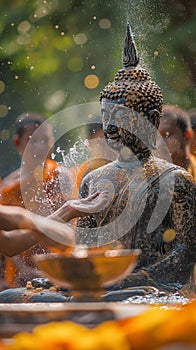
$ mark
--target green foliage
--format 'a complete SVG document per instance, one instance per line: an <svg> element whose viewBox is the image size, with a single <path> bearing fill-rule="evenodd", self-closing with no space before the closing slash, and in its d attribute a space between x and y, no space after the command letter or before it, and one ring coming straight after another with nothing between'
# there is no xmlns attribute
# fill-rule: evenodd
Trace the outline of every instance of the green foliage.
<svg viewBox="0 0 196 350"><path fill-rule="evenodd" d="M123 46L126 22L128 19L133 28L135 39L141 58L141 64L146 66L150 71L163 90L165 102L178 104L185 108L189 109L194 107L193 63L194 59L194 11L189 8L186 1L126 0L121 1L115 0L63 0L1 0L0 27L1 40L0 49L0 80L5 86L1 92L0 119L1 160L0 175L4 176L18 165L18 159L12 146L13 122L19 114L29 110L43 112L47 117L70 105L99 100L99 92L109 81L113 80L114 75L121 66L121 54ZM96 75L100 81L94 89L85 86L85 77L91 74ZM1 115L2 105L9 111ZM4 130L8 130L7 135Z"/></svg>

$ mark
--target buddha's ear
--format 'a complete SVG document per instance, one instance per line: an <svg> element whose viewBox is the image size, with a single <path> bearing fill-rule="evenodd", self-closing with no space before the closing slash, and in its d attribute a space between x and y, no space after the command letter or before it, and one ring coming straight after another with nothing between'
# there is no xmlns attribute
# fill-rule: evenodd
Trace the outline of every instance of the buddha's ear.
<svg viewBox="0 0 196 350"><path fill-rule="evenodd" d="M161 113L156 109L152 109L148 111L148 120L158 129L159 126Z"/></svg>

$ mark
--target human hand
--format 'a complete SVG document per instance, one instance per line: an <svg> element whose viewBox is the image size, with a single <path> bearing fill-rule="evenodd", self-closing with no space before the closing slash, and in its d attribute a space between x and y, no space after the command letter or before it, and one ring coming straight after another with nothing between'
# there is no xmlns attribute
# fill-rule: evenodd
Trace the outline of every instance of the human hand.
<svg viewBox="0 0 196 350"><path fill-rule="evenodd" d="M96 192L86 198L84 198L76 200L71 200L67 201L64 205L55 212L49 216L49 217L53 219L60 220L68 221L75 218L80 217L87 216L90 214L98 212L102 210L106 207L107 204L109 199L109 195L108 192L104 191L102 192Z"/></svg>
<svg viewBox="0 0 196 350"><path fill-rule="evenodd" d="M80 212L81 216L88 214L92 214L93 213L98 212L105 208L106 203L107 204L109 197L108 192L104 191L102 192L96 192L93 194L84 199L72 200L67 201L66 204L72 208Z"/></svg>

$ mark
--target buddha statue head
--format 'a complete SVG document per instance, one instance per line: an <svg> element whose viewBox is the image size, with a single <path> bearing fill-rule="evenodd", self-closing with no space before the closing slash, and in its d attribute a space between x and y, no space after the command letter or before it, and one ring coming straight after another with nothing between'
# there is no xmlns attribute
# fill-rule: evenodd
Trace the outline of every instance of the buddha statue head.
<svg viewBox="0 0 196 350"><path fill-rule="evenodd" d="M131 150L136 155L138 159L142 158L150 153L155 147L157 129L158 129L163 100L161 90L153 80L146 70L138 66L139 59L132 32L128 23L127 28L122 60L123 62L123 69L119 70L115 77L114 82L108 84L100 93L100 99L102 106L103 129L106 140L109 146L118 152L122 152L124 148Z"/></svg>

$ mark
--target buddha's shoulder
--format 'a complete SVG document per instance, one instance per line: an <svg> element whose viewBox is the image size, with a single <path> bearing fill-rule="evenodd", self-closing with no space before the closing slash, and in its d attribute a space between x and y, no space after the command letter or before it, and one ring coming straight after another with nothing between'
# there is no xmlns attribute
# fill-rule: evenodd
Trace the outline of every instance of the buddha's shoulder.
<svg viewBox="0 0 196 350"><path fill-rule="evenodd" d="M154 169L154 173L155 172L161 177L165 177L175 182L176 185L183 186L190 186L196 189L196 185L191 174L182 167L158 158L154 158L153 161L149 162L150 163L145 165L149 168Z"/></svg>
<svg viewBox="0 0 196 350"><path fill-rule="evenodd" d="M118 166L118 162L114 161L109 163L94 170L88 174L85 178L87 180L94 178L99 179L107 177L111 179L112 178L118 178L123 176L128 173L130 175L129 177L135 177L140 176L140 172L145 175L145 178L150 181L158 180L159 178L168 180L169 182L173 182L178 183L182 185L185 183L190 183L191 186L196 186L191 175L183 168L172 163L170 163L162 159L153 157L140 166L132 167L132 171L129 173L130 169L122 166Z"/></svg>

